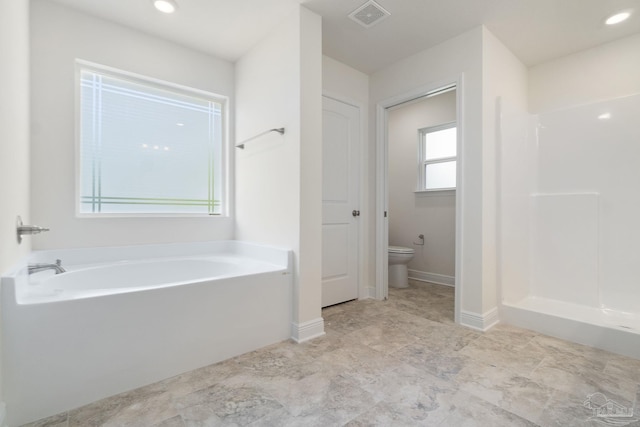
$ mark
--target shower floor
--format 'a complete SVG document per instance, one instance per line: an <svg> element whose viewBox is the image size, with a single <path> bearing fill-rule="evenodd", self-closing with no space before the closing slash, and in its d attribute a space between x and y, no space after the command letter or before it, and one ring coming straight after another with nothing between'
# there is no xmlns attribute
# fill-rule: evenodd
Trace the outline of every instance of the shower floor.
<svg viewBox="0 0 640 427"><path fill-rule="evenodd" d="M527 297L515 303L503 303L500 313L503 321L522 327L527 327L549 335L633 357L640 358L640 315L569 303L551 299L535 297Z"/></svg>
<svg viewBox="0 0 640 427"><path fill-rule="evenodd" d="M603 309L564 302L547 298L532 297L528 297L514 305L522 308L552 315L561 315L576 320L599 325L604 325L640 333L640 316L636 314L620 312L608 309Z"/></svg>

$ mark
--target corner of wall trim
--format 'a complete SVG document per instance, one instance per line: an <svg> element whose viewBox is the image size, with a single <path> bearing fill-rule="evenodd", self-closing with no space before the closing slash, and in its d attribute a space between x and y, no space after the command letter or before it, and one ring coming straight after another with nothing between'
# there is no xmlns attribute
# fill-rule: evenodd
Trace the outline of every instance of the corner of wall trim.
<svg viewBox="0 0 640 427"><path fill-rule="evenodd" d="M475 313L461 310L460 317L460 324L467 327L485 332L494 326L499 322L499 316L497 307L496 307L482 314Z"/></svg>
<svg viewBox="0 0 640 427"><path fill-rule="evenodd" d="M366 287L368 294L366 294L364 298L372 299L376 299L377 298L376 291L376 287L374 286Z"/></svg>
<svg viewBox="0 0 640 427"><path fill-rule="evenodd" d="M324 320L321 316L319 318L309 321L298 324L296 323L292 323L292 335L291 337L295 342L300 343L325 335L324 326Z"/></svg>

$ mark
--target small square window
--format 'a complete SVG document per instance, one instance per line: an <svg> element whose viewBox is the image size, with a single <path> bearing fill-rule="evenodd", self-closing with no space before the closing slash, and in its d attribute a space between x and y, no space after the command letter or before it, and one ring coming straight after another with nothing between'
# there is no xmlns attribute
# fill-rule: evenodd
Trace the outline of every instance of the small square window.
<svg viewBox="0 0 640 427"><path fill-rule="evenodd" d="M418 191L456 189L457 144L457 129L455 123L448 123L439 126L424 128L419 130L419 158Z"/></svg>
<svg viewBox="0 0 640 427"><path fill-rule="evenodd" d="M170 215L193 214L217 215L222 213L223 169L222 148L226 99L215 95L167 83L79 63L79 167L79 214L149 215Z"/></svg>

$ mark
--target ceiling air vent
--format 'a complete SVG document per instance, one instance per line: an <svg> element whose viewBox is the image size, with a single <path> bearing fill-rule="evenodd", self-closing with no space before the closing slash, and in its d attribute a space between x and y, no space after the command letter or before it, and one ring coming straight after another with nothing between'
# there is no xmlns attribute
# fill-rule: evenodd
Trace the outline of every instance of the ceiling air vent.
<svg viewBox="0 0 640 427"><path fill-rule="evenodd" d="M349 13L349 18L353 20L366 28L369 28L383 20L390 15L390 13L373 0L369 0L350 14Z"/></svg>

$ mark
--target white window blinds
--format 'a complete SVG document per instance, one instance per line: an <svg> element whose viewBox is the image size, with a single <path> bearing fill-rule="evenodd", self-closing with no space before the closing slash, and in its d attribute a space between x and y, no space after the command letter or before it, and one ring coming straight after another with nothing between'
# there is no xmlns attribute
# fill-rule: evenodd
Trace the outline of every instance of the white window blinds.
<svg viewBox="0 0 640 427"><path fill-rule="evenodd" d="M82 68L80 74L80 213L133 214L220 214L223 184L222 164L223 108L222 101L157 83L144 81Z"/></svg>

